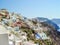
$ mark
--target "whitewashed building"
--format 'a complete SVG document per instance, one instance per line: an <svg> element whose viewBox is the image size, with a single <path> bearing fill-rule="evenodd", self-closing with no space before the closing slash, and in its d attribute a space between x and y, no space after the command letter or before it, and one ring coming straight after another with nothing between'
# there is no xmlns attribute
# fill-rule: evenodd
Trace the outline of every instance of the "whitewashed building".
<svg viewBox="0 0 60 45"><path fill-rule="evenodd" d="M7 32L6 28L3 27L5 26L0 25L0 45L9 45L8 34L8 30Z"/></svg>
<svg viewBox="0 0 60 45"><path fill-rule="evenodd" d="M46 40L47 39L51 39L43 32L39 33L38 32L35 36L37 40L39 39Z"/></svg>

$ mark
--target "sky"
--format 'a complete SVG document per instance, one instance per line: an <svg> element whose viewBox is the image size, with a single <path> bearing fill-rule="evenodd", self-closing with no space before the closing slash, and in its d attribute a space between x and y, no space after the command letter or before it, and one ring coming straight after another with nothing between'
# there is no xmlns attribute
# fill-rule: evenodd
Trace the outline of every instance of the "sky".
<svg viewBox="0 0 60 45"><path fill-rule="evenodd" d="M21 15L27 17L28 18L41 17L50 18L48 19L56 18L60 18L60 0L0 0L0 9L4 9L3 8L8 10L10 12L14 12L21 13Z"/></svg>

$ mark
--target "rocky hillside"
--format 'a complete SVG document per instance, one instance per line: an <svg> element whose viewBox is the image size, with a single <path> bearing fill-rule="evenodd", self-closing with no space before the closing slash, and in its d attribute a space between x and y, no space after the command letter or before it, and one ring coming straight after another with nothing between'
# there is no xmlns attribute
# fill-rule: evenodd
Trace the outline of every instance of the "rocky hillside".
<svg viewBox="0 0 60 45"><path fill-rule="evenodd" d="M37 18L33 19L33 21L35 21L39 23L42 25L43 30L51 39L54 44L51 44L51 45L60 45L60 36L59 37L60 33L57 31L59 28L58 25L53 22L50 20L46 18L40 18L40 17L37 17ZM46 28L48 28L46 29ZM47 31L46 31L47 30Z"/></svg>
<svg viewBox="0 0 60 45"><path fill-rule="evenodd" d="M10 32L14 34L20 38L19 35L19 31L25 32L27 35L27 41L32 40L35 44L42 45L60 45L60 37L57 31L57 28L59 28L57 25L46 18L37 18L39 19L33 18L35 19L31 18L33 19L28 19L25 17L21 16L21 14L13 13L8 12L6 9L1 9L0 12L0 25L1 25L5 26L7 30L14 31L14 32ZM15 32L16 32L16 34L14 33ZM46 22L46 20L47 20L47 21Z"/></svg>

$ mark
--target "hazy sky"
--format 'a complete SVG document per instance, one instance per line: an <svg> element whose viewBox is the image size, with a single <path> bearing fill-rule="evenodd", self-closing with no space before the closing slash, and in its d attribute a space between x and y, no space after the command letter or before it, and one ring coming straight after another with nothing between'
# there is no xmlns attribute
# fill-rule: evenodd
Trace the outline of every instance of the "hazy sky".
<svg viewBox="0 0 60 45"><path fill-rule="evenodd" d="M60 0L0 0L0 9L5 8L7 9L11 12L16 12L20 13L24 16L29 18L36 17L40 17L53 18L60 18Z"/></svg>

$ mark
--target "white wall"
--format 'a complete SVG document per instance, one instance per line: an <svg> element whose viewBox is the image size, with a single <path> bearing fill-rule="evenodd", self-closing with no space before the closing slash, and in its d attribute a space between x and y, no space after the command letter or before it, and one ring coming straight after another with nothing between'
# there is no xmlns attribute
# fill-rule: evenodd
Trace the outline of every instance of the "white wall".
<svg viewBox="0 0 60 45"><path fill-rule="evenodd" d="M9 45L8 40L8 34L0 34L0 45Z"/></svg>

